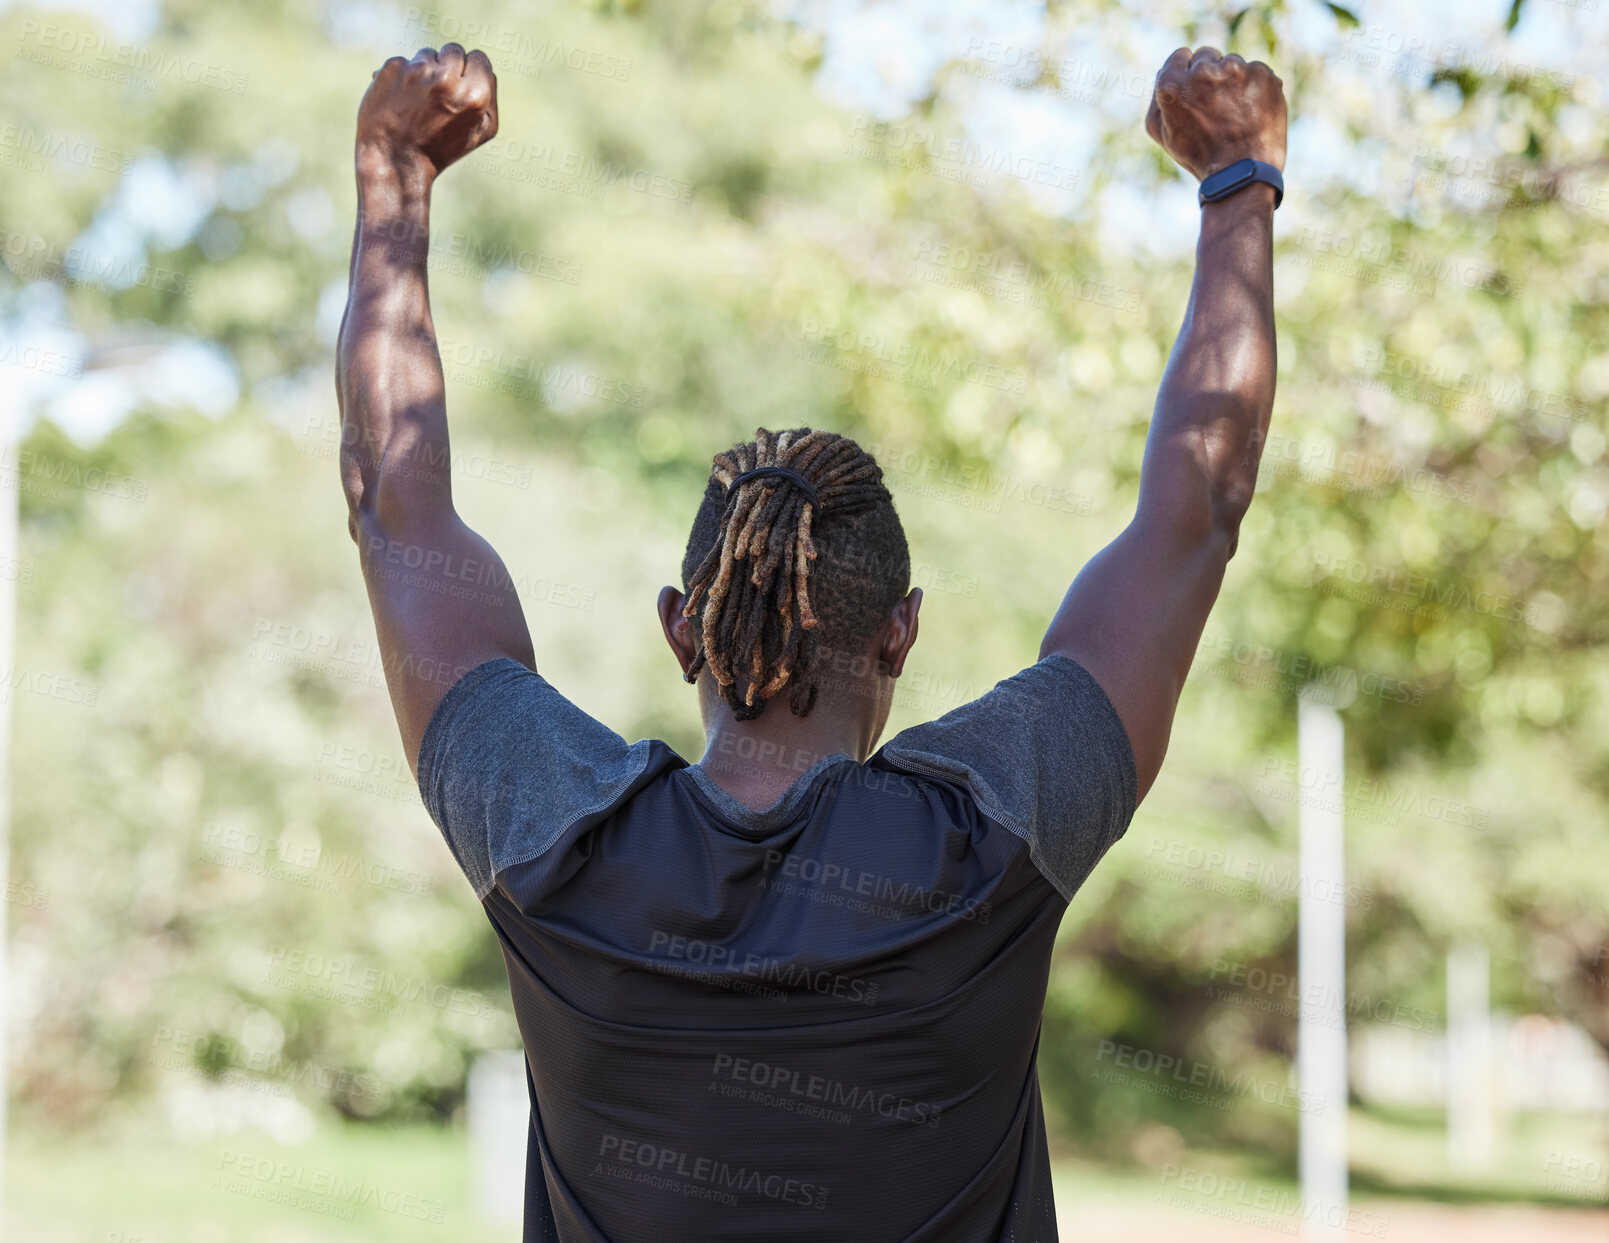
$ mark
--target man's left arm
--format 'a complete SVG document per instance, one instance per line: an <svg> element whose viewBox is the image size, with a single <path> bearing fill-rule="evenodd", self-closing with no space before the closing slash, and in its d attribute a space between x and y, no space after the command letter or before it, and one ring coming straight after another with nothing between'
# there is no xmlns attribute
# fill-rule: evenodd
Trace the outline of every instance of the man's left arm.
<svg viewBox="0 0 1609 1243"><path fill-rule="evenodd" d="M535 669L532 641L511 579L494 549L459 518L452 500L444 380L429 303L426 267L431 189L440 172L496 134L496 80L486 55L448 43L438 53L424 48L410 62L394 56L377 72L359 108L356 149L358 211L348 303L339 338L337 384L342 420L340 467L349 509L349 531L358 545L391 699L410 766L416 766L423 735L437 705L458 678L485 661L507 656Z"/></svg>
<svg viewBox="0 0 1609 1243"><path fill-rule="evenodd" d="M1131 524L1080 571L1044 638L1040 655L1064 654L1094 676L1122 720L1133 750L1140 799L1149 790L1163 764L1180 695L1253 495L1275 394L1276 362L1272 252L1274 189L1259 182L1201 207L1195 276L1183 323L1160 386L1141 469L1138 504ZM1281 82L1267 65L1205 48L1176 50L1160 71L1146 122L1150 135L1199 181L1245 158L1283 169L1288 115Z"/></svg>

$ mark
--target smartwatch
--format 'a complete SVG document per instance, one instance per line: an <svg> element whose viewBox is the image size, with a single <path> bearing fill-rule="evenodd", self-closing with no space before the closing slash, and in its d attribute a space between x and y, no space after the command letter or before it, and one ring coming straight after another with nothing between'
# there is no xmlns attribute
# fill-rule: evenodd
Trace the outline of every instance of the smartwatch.
<svg viewBox="0 0 1609 1243"><path fill-rule="evenodd" d="M1255 182L1271 185L1275 193L1275 209L1279 207L1283 197L1283 180L1280 172L1272 164L1248 158L1235 162L1204 179L1199 186L1199 203L1204 204L1222 199Z"/></svg>

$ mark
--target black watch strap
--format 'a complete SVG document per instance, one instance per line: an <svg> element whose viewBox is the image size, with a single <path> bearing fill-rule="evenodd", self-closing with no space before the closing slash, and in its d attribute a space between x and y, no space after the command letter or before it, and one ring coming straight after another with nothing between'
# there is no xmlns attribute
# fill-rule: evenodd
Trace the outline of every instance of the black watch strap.
<svg viewBox="0 0 1609 1243"><path fill-rule="evenodd" d="M1224 198L1251 184L1260 182L1272 186L1275 192L1275 209L1279 207L1283 197L1283 181L1280 171L1268 163L1248 158L1236 162L1205 178L1199 186L1199 203L1203 204Z"/></svg>

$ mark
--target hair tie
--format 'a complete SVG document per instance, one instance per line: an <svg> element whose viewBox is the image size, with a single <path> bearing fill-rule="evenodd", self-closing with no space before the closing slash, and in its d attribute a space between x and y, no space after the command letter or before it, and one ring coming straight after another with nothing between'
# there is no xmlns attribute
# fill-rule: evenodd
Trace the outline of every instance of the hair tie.
<svg viewBox="0 0 1609 1243"><path fill-rule="evenodd" d="M821 506L819 497L815 489L802 475L788 468L772 465L768 465L749 470L737 476L732 482L728 491L728 496L745 482L757 477L766 476L774 476L786 479L804 492L809 501L819 513Z"/></svg>

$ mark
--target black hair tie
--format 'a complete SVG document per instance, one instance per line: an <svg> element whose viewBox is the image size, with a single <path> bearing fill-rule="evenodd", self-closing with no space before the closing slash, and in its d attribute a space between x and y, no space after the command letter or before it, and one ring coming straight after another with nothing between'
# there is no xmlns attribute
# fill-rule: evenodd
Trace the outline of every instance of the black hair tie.
<svg viewBox="0 0 1609 1243"><path fill-rule="evenodd" d="M821 506L819 497L814 487L800 474L790 469L773 465L760 467L744 472L735 478L729 488L729 495L747 481L757 477L774 476L786 479L804 492L807 498L819 513Z"/></svg>

